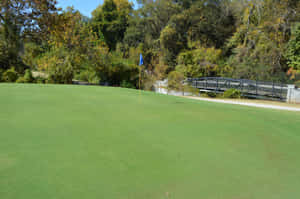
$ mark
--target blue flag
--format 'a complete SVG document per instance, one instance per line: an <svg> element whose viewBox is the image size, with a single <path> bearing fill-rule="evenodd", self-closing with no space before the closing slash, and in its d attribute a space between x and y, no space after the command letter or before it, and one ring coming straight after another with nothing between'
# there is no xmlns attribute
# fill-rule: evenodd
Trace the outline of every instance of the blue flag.
<svg viewBox="0 0 300 199"><path fill-rule="evenodd" d="M143 57L141 53L140 54L139 66L143 65L144 63Z"/></svg>

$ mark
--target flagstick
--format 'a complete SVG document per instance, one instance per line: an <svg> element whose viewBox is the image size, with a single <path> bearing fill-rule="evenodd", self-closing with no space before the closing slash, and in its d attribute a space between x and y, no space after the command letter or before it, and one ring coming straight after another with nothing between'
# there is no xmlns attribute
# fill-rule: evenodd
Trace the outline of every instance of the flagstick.
<svg viewBox="0 0 300 199"><path fill-rule="evenodd" d="M141 67L139 67L139 102L141 102Z"/></svg>
<svg viewBox="0 0 300 199"><path fill-rule="evenodd" d="M143 58L141 52L140 54L139 69L139 101L140 103L141 89L141 68L143 64Z"/></svg>

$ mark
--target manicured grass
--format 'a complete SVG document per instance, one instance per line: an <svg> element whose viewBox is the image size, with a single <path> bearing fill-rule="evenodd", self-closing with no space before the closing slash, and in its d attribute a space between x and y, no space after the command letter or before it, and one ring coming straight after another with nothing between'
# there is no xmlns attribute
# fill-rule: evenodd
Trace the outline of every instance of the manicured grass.
<svg viewBox="0 0 300 199"><path fill-rule="evenodd" d="M0 199L7 199L211 199L294 199L300 197L300 113L292 112L246 107L206 102L146 92L119 88L60 85L40 85L0 84Z"/></svg>

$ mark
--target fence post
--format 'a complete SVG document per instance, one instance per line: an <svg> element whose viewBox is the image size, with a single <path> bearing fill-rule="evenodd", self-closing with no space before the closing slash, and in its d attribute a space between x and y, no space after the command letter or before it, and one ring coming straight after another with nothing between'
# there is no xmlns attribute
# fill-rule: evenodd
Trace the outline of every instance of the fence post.
<svg viewBox="0 0 300 199"><path fill-rule="evenodd" d="M280 100L282 100L282 96L283 86L281 82L281 89L280 96Z"/></svg>
<svg viewBox="0 0 300 199"><path fill-rule="evenodd" d="M257 84L258 86L257 80L256 78L256 95L258 95Z"/></svg>
<svg viewBox="0 0 300 199"><path fill-rule="evenodd" d="M241 92L243 95L243 80L241 80Z"/></svg>
<svg viewBox="0 0 300 199"><path fill-rule="evenodd" d="M274 90L275 92L274 87L274 80L272 83L272 96L274 99Z"/></svg>
<svg viewBox="0 0 300 199"><path fill-rule="evenodd" d="M293 95L293 90L295 89L295 85L288 85L287 100L288 103L294 102Z"/></svg>

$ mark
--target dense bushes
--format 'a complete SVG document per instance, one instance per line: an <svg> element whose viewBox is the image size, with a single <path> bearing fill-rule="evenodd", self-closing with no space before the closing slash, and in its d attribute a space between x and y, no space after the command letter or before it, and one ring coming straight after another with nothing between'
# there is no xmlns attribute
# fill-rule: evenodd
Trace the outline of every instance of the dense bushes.
<svg viewBox="0 0 300 199"><path fill-rule="evenodd" d="M235 89L230 89L226 90L222 95L222 93L210 92L203 93L200 95L204 97L217 98L226 98L237 99L241 98L241 92L239 90Z"/></svg>
<svg viewBox="0 0 300 199"><path fill-rule="evenodd" d="M241 92L239 90L235 89L229 89L225 91L223 95L224 98L241 98Z"/></svg>
<svg viewBox="0 0 300 199"><path fill-rule="evenodd" d="M72 83L72 78L73 80L74 73L79 66L80 63L77 58L76 54L69 53L67 49L63 47L58 48L54 47L56 48L53 48L42 56L37 61L37 63L39 70L44 71L48 74L48 82L51 83L58 83L67 84Z"/></svg>
<svg viewBox="0 0 300 199"><path fill-rule="evenodd" d="M219 63L218 63L220 59L222 51L214 48L205 48L200 46L193 50L183 52L178 55L177 60L178 64L175 69L181 72L186 76L184 77L193 77L214 76L218 76L220 73L221 69Z"/></svg>
<svg viewBox="0 0 300 199"><path fill-rule="evenodd" d="M295 70L296 70L300 71L300 23L297 23L293 29L292 34L291 40L289 41L287 50L286 55L286 56L288 60L287 64L292 68Z"/></svg>
<svg viewBox="0 0 300 199"><path fill-rule="evenodd" d="M34 83L35 81L34 77L32 76L32 72L28 69L26 69L25 72L24 76L19 77L16 82L19 83Z"/></svg>
<svg viewBox="0 0 300 199"><path fill-rule="evenodd" d="M169 73L168 78L168 90L182 91L184 88L183 79L184 81L184 75L181 73L177 71L173 71Z"/></svg>
<svg viewBox="0 0 300 199"><path fill-rule="evenodd" d="M14 83L12 82L21 83L34 83L35 81L35 79L32 74L31 70L27 69L26 68L25 73L24 75L17 73L17 71L13 68L12 68L3 72L3 70L0 70L0 82L7 82Z"/></svg>
<svg viewBox="0 0 300 199"><path fill-rule="evenodd" d="M3 73L2 77L3 81L8 82L16 82L16 81L18 78L18 74L15 70L15 68L11 68L7 70Z"/></svg>
<svg viewBox="0 0 300 199"><path fill-rule="evenodd" d="M120 85L121 87L126 88L135 88L135 86L131 83L125 80L123 80Z"/></svg>
<svg viewBox="0 0 300 199"><path fill-rule="evenodd" d="M98 77L97 73L95 71L87 70L83 70L85 71L81 71L80 74L79 74L74 77L78 80L84 81L87 82L91 84L99 84L100 82L100 77Z"/></svg>
<svg viewBox="0 0 300 199"><path fill-rule="evenodd" d="M4 70L0 68L0 82L1 82L5 81L3 80L3 76Z"/></svg>

